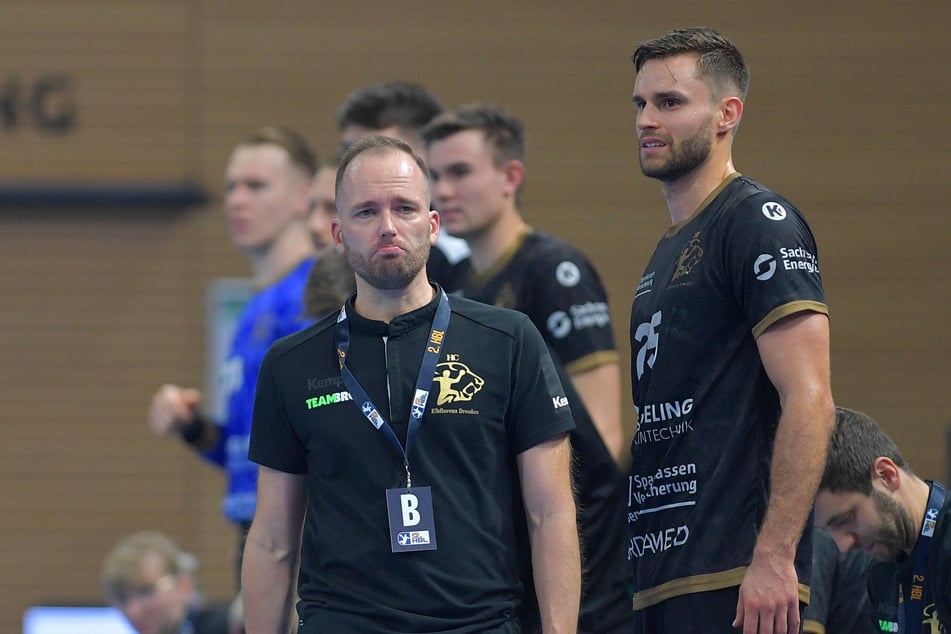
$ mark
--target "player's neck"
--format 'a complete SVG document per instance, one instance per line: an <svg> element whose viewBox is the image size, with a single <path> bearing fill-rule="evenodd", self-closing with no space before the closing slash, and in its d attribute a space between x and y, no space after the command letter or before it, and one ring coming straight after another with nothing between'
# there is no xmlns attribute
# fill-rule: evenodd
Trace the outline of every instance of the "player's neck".
<svg viewBox="0 0 951 634"><path fill-rule="evenodd" d="M469 239L471 268L478 274L483 274L496 264L529 229L519 212L514 208L508 212L504 213L485 231L480 234Z"/></svg>
<svg viewBox="0 0 951 634"><path fill-rule="evenodd" d="M253 285L257 288L263 288L272 285L284 277L304 259L315 255L315 249L309 235L306 231L288 231L283 234L267 247L250 254L253 272Z"/></svg>
<svg viewBox="0 0 951 634"><path fill-rule="evenodd" d="M375 288L358 275L356 279L357 294L354 302L354 306L358 314L370 320L389 322L399 316L421 308L433 300L435 291L429 282L424 267L408 286L398 289L383 289Z"/></svg>
<svg viewBox="0 0 951 634"><path fill-rule="evenodd" d="M914 530L911 536L912 542L909 546L908 551L912 550L920 534L930 494L930 484L916 477L905 474L902 485L907 488L902 493L902 501L908 512Z"/></svg>
<svg viewBox="0 0 951 634"><path fill-rule="evenodd" d="M662 182L662 191L667 203L670 214L672 225L678 225L689 219L698 211L700 206L708 197L714 191L728 178L737 172L729 155L724 159L717 159L712 154L710 159L691 172L676 180Z"/></svg>

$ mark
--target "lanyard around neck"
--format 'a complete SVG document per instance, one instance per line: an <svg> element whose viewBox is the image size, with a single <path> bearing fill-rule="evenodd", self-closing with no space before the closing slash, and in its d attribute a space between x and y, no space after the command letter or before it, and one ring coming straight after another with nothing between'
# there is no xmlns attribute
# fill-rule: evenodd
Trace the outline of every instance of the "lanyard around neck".
<svg viewBox="0 0 951 634"><path fill-rule="evenodd" d="M412 486L411 476L408 456L421 425L441 348L449 322L451 312L446 294L441 288L440 295L435 315L418 374L408 424L405 450L391 427L347 365L350 340L350 330L347 321L346 306L342 307L335 327L335 343L338 354L342 378L346 387L355 401L360 405L362 413L375 428L381 431L403 458L407 476L407 488Z"/></svg>
<svg viewBox="0 0 951 634"><path fill-rule="evenodd" d="M900 633L917 634L920 630L924 607L924 590L928 567L928 558L930 553L936 521L945 501L945 488L938 482L933 481L921 530L915 546L909 598L903 607L901 604L904 600L903 587L899 584L899 608L898 613Z"/></svg>

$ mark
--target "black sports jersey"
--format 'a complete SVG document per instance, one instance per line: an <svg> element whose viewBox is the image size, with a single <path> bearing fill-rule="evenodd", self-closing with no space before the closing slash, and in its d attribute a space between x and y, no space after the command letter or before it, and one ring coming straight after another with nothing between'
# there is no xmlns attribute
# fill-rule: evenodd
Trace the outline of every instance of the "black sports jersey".
<svg viewBox="0 0 951 634"><path fill-rule="evenodd" d="M609 315L606 292L594 267L582 253L567 243L533 229L521 237L493 268L481 276L471 270L468 257L455 267L446 288L470 299L526 313L545 339L558 366L568 371L583 371L618 359ZM630 606L630 572L624 561L627 530L623 520L626 501L626 480L610 454L567 374L562 373L561 379L568 397L576 427L570 436L575 460L574 478L579 509L579 523L583 560L582 594L579 634L592 634L629 630L632 617ZM532 608L527 601L522 620L536 622L536 629L525 628L527 632L540 631L537 614L528 613ZM527 585L532 581L529 573L522 573Z"/></svg>
<svg viewBox="0 0 951 634"><path fill-rule="evenodd" d="M927 576L923 588L923 610L920 634L951 634L951 497L947 497L936 522L929 555ZM892 561L876 563L869 569L868 589L872 612L873 625L881 632L899 632L899 610L903 609L899 603L898 588L900 583L904 593L903 601L907 601L912 585L911 581L916 553L912 552L902 563ZM919 634L918 632L904 632L901 634Z"/></svg>
<svg viewBox="0 0 951 634"><path fill-rule="evenodd" d="M813 528L813 562L810 585L810 600L802 615L804 634L872 634L880 631L869 618L868 581L868 569L874 559L865 551L852 549L845 552L840 551L828 530Z"/></svg>
<svg viewBox="0 0 951 634"><path fill-rule="evenodd" d="M801 214L787 201L747 177L737 177L724 183L690 220L670 228L659 243L635 291L631 316L632 392L639 419L632 443L632 472L629 484L629 554L635 577L635 610L681 594L741 584L768 502L772 446L781 411L778 396L763 367L755 339L778 319L802 311L826 312L814 238ZM795 558L802 602L807 602L811 551L811 531L805 531Z"/></svg>
<svg viewBox="0 0 951 634"><path fill-rule="evenodd" d="M611 325L606 291L593 265L581 252L569 244L537 230L532 230L522 236L493 268L481 275L471 269L471 259L464 258L441 280L446 290L481 302L512 309L527 314L571 374L619 359Z"/></svg>
<svg viewBox="0 0 951 634"><path fill-rule="evenodd" d="M431 487L438 549L404 554L391 552L384 490L407 484L402 456L366 418L343 384L333 338L336 315L325 318L307 330L276 342L263 363L256 402L250 449L250 459L274 469L306 475L307 515L302 543L300 597L301 632L518 632L515 612L520 596L514 514L519 505L516 455L573 428L565 396L540 335L524 315L450 297L451 312L422 425L409 456L414 486ZM354 311L352 297L347 305L350 339L347 365L402 441L437 301L386 323L364 319Z"/></svg>

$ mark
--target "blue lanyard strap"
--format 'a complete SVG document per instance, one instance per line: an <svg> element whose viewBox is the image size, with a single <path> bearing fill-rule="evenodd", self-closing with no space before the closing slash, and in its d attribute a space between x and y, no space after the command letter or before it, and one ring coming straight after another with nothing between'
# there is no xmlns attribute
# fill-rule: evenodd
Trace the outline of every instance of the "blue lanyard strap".
<svg viewBox="0 0 951 634"><path fill-rule="evenodd" d="M348 367L346 361L349 350L350 332L347 322L346 306L342 307L335 327L335 340L343 381L354 400L360 405L362 413L375 428L381 431L403 458L407 476L407 487L412 487L409 458L413 443L422 423L426 405L451 313L446 293L440 288L440 295L435 315L418 374L413 401L410 409L405 450L391 427L367 393Z"/></svg>
<svg viewBox="0 0 951 634"><path fill-rule="evenodd" d="M945 488L938 482L932 482L931 490L921 530L915 546L909 598L903 607L904 598L903 589L899 584L899 632L912 634L916 634L920 631L924 605L924 590L928 567L928 558L930 553L936 521L945 501Z"/></svg>

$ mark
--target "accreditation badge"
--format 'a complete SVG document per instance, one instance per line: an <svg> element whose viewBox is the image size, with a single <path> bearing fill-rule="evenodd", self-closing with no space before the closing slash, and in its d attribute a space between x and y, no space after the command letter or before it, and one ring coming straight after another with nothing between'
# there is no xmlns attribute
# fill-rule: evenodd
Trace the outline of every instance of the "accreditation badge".
<svg viewBox="0 0 951 634"><path fill-rule="evenodd" d="M431 487L402 488L386 490L386 495L392 552L411 552L437 549L432 500Z"/></svg>

